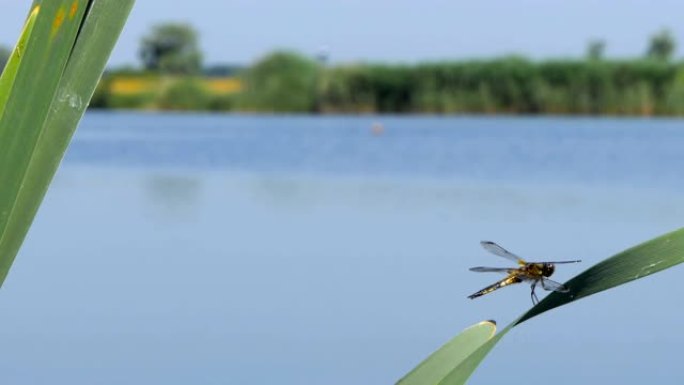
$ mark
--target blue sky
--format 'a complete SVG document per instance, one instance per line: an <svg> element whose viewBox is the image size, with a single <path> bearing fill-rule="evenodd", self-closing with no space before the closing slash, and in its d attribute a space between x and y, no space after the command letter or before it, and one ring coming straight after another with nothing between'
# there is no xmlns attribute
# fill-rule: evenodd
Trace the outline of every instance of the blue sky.
<svg viewBox="0 0 684 385"><path fill-rule="evenodd" d="M483 0L479 1L439 0L289 0L199 0L189 1L167 0L138 0L111 61L113 65L137 63L137 49L139 40L153 24L166 21L180 21L192 23L200 32L207 63L249 63L265 53L276 48L290 48L312 55L326 47L335 63L360 60L408 62L454 58L488 57L516 53L538 58L578 56L583 55L587 42L595 37L607 41L607 55L618 57L641 55L644 51L648 36L665 27L670 28L678 40L684 42L684 26L680 20L684 10L684 2L673 0ZM0 0L0 43L8 45L15 41L30 1Z"/></svg>

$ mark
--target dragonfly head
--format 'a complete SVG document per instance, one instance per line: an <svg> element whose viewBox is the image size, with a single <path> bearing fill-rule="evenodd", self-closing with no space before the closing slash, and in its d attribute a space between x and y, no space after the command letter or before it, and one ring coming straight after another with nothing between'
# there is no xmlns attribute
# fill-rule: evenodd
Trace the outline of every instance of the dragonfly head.
<svg viewBox="0 0 684 385"><path fill-rule="evenodd" d="M554 264L550 263L544 263L542 267L542 274L544 277L548 277L552 275L554 273L555 269L555 268Z"/></svg>

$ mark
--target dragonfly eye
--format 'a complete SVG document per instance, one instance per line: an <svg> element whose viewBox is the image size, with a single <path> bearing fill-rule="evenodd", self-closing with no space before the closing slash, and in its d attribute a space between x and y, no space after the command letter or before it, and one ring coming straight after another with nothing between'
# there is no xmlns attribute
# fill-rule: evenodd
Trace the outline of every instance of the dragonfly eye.
<svg viewBox="0 0 684 385"><path fill-rule="evenodd" d="M549 263L545 263L543 269L543 275L547 277L551 276L554 272L555 271L555 267L554 265Z"/></svg>

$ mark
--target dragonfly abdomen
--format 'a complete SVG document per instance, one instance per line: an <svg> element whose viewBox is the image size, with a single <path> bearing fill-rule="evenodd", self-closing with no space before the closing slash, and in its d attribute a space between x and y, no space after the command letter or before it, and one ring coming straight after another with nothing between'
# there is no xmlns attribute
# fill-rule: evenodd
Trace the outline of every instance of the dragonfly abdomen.
<svg viewBox="0 0 684 385"><path fill-rule="evenodd" d="M519 283L524 280L517 276L509 276L491 285L486 287L479 291L467 297L470 299L473 299L489 293L503 287L513 284Z"/></svg>

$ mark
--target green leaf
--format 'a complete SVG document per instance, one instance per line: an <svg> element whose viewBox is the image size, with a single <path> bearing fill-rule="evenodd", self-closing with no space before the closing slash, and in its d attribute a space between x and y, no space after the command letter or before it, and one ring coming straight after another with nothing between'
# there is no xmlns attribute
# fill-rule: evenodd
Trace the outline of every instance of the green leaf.
<svg viewBox="0 0 684 385"><path fill-rule="evenodd" d="M570 290L566 293L552 292L515 322L516 326L542 313L552 309L605 290L658 272L684 262L684 227L638 245L617 254L591 267L565 283Z"/></svg>
<svg viewBox="0 0 684 385"><path fill-rule="evenodd" d="M50 182L92 94L134 1L130 0L46 0L34 2L33 10L39 9L12 86L9 90L5 111L0 120L0 187L0 247L0 285L2 284L28 230Z"/></svg>
<svg viewBox="0 0 684 385"><path fill-rule="evenodd" d="M440 355L439 362L432 363L434 353L418 366L431 367L436 366L441 362L450 361L455 363L451 371L439 381L415 382L411 384L432 385L461 385L465 383L482 361L498 342L514 327L544 312L610 288L641 278L684 262L684 228L661 236L626 250L591 267L565 283L570 290L566 293L553 292L509 325L498 334L485 342L474 351L471 346L464 346L461 351L455 348L449 351L449 358L444 354ZM464 352L470 352L467 357L463 358ZM445 368L439 367L442 372Z"/></svg>
<svg viewBox="0 0 684 385"><path fill-rule="evenodd" d="M397 385L408 385L437 384L450 374L459 363L468 357L493 336L496 330L496 325L494 321L484 321L467 328L436 351L400 380L398 381Z"/></svg>
<svg viewBox="0 0 684 385"><path fill-rule="evenodd" d="M499 333L480 346L480 347L467 357L459 362L451 372L441 381L433 384L446 385L456 385L465 384L468 379L487 355L493 348L512 328L515 324L511 324Z"/></svg>
<svg viewBox="0 0 684 385"><path fill-rule="evenodd" d="M0 120L2 116L5 108L5 106L16 77L17 71L25 50L26 44L33 28L38 12L38 8L34 8L27 19L23 28L19 39L9 59L5 65L4 69L0 78Z"/></svg>

